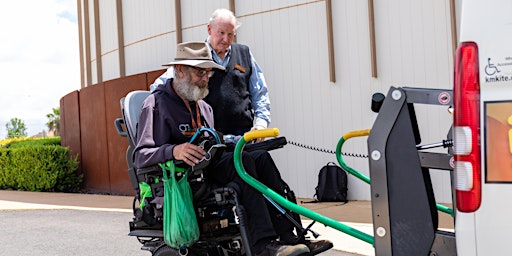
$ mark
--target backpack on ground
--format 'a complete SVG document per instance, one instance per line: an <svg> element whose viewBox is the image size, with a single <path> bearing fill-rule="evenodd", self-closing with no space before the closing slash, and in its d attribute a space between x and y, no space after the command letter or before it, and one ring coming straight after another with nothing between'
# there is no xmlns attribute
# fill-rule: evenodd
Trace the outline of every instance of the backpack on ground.
<svg viewBox="0 0 512 256"><path fill-rule="evenodd" d="M324 166L320 170L318 176L318 185L315 189L315 193L314 197L317 201L322 202L348 202L347 197L347 175L345 171L340 167L333 162L329 162Z"/></svg>

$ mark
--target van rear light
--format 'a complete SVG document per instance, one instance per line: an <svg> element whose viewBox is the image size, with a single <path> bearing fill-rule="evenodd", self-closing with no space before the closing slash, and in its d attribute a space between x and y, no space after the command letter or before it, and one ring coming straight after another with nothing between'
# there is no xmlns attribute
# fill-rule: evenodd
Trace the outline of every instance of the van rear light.
<svg viewBox="0 0 512 256"><path fill-rule="evenodd" d="M457 161L455 167L457 171L457 174L456 189L462 191L470 191L473 187L473 167L471 163L469 162L461 161Z"/></svg>
<svg viewBox="0 0 512 256"><path fill-rule="evenodd" d="M464 127L455 127L453 132L454 140L459 143L454 144L454 154L461 155L468 155L472 150L472 139L471 128L466 126L462 126Z"/></svg>
<svg viewBox="0 0 512 256"><path fill-rule="evenodd" d="M478 49L476 43L472 42L463 42L458 48L455 61L454 84L454 139L455 177L457 209L462 212L474 212L479 208L481 201L481 170L480 141L479 137L480 131L480 93L479 76Z"/></svg>

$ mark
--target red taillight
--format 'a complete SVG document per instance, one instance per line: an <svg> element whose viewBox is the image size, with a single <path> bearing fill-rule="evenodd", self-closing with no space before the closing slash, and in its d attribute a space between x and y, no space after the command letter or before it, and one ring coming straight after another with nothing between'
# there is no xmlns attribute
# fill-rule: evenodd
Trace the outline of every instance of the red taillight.
<svg viewBox="0 0 512 256"><path fill-rule="evenodd" d="M455 61L454 88L453 92L454 96L454 126L453 135L454 139L455 177L457 209L462 212L474 212L479 208L481 201L481 169L480 146L480 91L479 78L478 49L476 43L472 42L463 42L458 48Z"/></svg>

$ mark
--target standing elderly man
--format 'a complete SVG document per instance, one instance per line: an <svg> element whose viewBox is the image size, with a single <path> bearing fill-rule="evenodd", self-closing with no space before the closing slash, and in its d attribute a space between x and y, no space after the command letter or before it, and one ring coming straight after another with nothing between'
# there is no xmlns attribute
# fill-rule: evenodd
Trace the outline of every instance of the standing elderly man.
<svg viewBox="0 0 512 256"><path fill-rule="evenodd" d="M215 129L223 134L242 135L249 130L267 128L271 120L270 109L270 103L267 85L262 71L252 54L248 46L233 42L237 29L240 25L233 13L226 9L217 9L212 14L207 27L208 35L207 42L215 62L225 67L224 71L216 72L209 81L209 87L210 93L204 100L213 107L215 122ZM172 78L173 72L171 67L164 74L155 80L149 89L154 90L159 84L164 84L167 79Z"/></svg>
<svg viewBox="0 0 512 256"><path fill-rule="evenodd" d="M196 129L209 126L208 121L208 113L202 113L205 104L199 101L208 94L208 80L214 73L214 68L223 71L224 67L213 62L208 46L203 42L190 42L177 45L176 59L168 65L174 66L174 76L159 87L144 101L137 130L136 146L134 152L134 163L136 167L141 168L150 166L170 160L181 160L193 167L205 156L205 152L201 147L188 142ZM224 152L217 163L211 164L206 170L206 177L221 184L235 183L241 203L245 208L247 213L249 234L253 248L253 252L257 255L289 255L293 256L311 252L305 244L289 245L284 245L275 240L279 237L274 230L273 221L274 216L270 215L267 206L261 193L243 181L236 172L232 152ZM264 179L273 183L279 182L278 170L268 152L261 150L243 153L243 163L248 173L258 179L256 168L267 170ZM184 131L183 127L191 128Z"/></svg>

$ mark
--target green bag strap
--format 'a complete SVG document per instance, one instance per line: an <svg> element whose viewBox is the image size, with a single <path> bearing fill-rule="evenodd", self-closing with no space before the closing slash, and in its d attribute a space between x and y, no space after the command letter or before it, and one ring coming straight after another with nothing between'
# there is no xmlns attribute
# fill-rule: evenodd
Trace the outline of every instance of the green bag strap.
<svg viewBox="0 0 512 256"><path fill-rule="evenodd" d="M188 168L183 168L175 166L174 161L172 160L168 160L167 162L163 163L159 163L159 166L162 168L164 181L167 181L170 177L174 178L174 174L177 172L185 172L184 177L186 177L188 173ZM168 177L167 171L171 172L170 173L170 175Z"/></svg>
<svg viewBox="0 0 512 256"><path fill-rule="evenodd" d="M152 194L150 185L145 182L141 182L139 183L140 193L140 202L139 206L141 210L142 209L145 207L145 199L148 197L152 197Z"/></svg>

